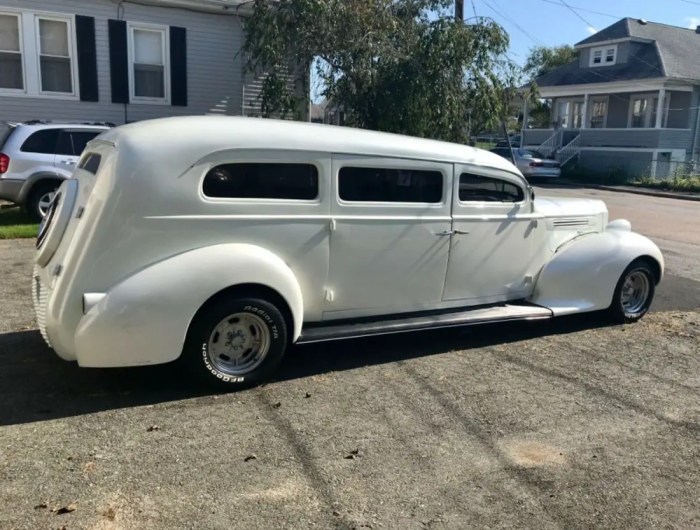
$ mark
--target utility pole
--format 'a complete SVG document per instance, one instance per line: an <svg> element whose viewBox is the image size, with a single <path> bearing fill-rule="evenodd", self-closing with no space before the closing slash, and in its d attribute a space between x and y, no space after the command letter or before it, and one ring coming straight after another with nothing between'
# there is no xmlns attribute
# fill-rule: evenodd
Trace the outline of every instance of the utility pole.
<svg viewBox="0 0 700 530"><path fill-rule="evenodd" d="M464 1L462 0L456 0L455 3L455 20L462 21L464 20Z"/></svg>

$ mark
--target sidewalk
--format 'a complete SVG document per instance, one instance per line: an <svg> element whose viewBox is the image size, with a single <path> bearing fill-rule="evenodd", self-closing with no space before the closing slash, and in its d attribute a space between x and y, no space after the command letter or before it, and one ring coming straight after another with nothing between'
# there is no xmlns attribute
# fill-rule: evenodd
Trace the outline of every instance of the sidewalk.
<svg viewBox="0 0 700 530"><path fill-rule="evenodd" d="M623 192L658 197L678 199L694 201L700 201L700 193L692 192L681 192L660 190L641 186L621 185L608 185L580 182L567 179L558 179L555 184L566 186L591 188L617 192Z"/></svg>

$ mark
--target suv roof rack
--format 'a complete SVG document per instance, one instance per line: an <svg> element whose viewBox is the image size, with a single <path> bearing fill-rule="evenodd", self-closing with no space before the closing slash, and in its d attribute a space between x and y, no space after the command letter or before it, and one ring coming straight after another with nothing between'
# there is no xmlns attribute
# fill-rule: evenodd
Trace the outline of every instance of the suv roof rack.
<svg viewBox="0 0 700 530"><path fill-rule="evenodd" d="M33 119L22 122L25 125L52 124L56 123L72 125L89 125L96 126L117 127L113 122L99 121L90 122L88 121L61 121L47 120Z"/></svg>

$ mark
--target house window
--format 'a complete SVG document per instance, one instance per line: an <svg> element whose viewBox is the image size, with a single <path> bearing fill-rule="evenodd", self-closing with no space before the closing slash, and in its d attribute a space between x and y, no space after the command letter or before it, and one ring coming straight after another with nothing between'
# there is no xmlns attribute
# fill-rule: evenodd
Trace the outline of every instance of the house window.
<svg viewBox="0 0 700 530"><path fill-rule="evenodd" d="M591 103L590 128L604 128L606 124L608 101L607 97L603 98L592 98Z"/></svg>
<svg viewBox="0 0 700 530"><path fill-rule="evenodd" d="M0 91L7 93L24 94L34 97L44 96L65 99L74 99L78 98L77 75L77 56L73 17L46 13L39 13L27 11L0 12Z"/></svg>
<svg viewBox="0 0 700 530"><path fill-rule="evenodd" d="M605 46L593 48L590 51L590 57L589 66L593 67L598 66L613 65L616 63L617 51L617 45L608 45L610 46Z"/></svg>
<svg viewBox="0 0 700 530"><path fill-rule="evenodd" d="M583 105L584 105L582 101L574 101L572 109L572 127L577 129L582 127L583 121Z"/></svg>
<svg viewBox="0 0 700 530"><path fill-rule="evenodd" d="M66 19L40 17L36 16L38 45L40 80L40 93L54 93L73 94L73 76L70 35L70 21Z"/></svg>
<svg viewBox="0 0 700 530"><path fill-rule="evenodd" d="M639 128L648 127L648 98L641 97L639 98L633 98L632 103L632 111L630 128Z"/></svg>
<svg viewBox="0 0 700 530"><path fill-rule="evenodd" d="M629 126L633 128L651 128L655 127L658 107L658 96L650 94L646 95L632 96L631 100ZM660 126L664 129L667 125L667 121L669 109L670 98L670 94L665 95Z"/></svg>
<svg viewBox="0 0 700 530"><path fill-rule="evenodd" d="M9 14L0 14L0 89L20 90L24 90L24 80L20 30L20 16Z"/></svg>
<svg viewBox="0 0 700 530"><path fill-rule="evenodd" d="M162 102L167 103L169 99L169 64L168 31L167 27L144 25L130 24L129 28L130 98L132 102Z"/></svg>
<svg viewBox="0 0 700 530"><path fill-rule="evenodd" d="M560 101L557 108L558 110L558 123L559 127L564 128L569 128L569 109L570 105L569 101Z"/></svg>

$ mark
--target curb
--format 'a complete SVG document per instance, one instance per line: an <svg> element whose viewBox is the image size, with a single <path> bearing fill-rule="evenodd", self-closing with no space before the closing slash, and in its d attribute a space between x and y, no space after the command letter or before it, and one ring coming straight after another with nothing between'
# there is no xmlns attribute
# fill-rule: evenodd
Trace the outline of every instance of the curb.
<svg viewBox="0 0 700 530"><path fill-rule="evenodd" d="M676 199L692 201L700 201L700 194L687 194L674 192L670 192L645 188L614 186L603 185L590 183L580 183L568 181L560 182L556 184L572 187L582 187L616 192L627 193L656 197Z"/></svg>

